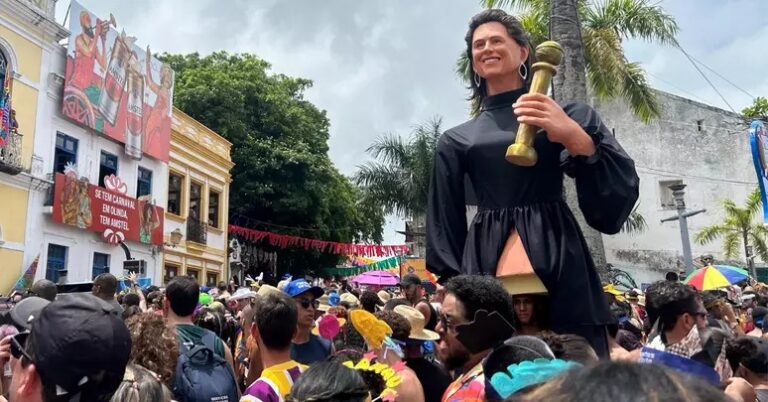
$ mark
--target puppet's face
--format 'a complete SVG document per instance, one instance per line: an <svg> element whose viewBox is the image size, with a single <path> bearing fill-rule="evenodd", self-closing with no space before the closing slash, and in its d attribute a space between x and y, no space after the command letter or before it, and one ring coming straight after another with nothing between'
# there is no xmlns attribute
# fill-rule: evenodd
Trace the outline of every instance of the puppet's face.
<svg viewBox="0 0 768 402"><path fill-rule="evenodd" d="M533 319L534 299L530 296L524 295L514 296L513 301L514 311L517 318L521 323L526 325L531 323Z"/></svg>
<svg viewBox="0 0 768 402"><path fill-rule="evenodd" d="M528 54L528 49L520 45L509 35L505 26L498 22L491 22L480 25L473 33L472 48L472 62L474 70L479 76L488 80L511 79L520 79L518 72L520 65L526 61Z"/></svg>

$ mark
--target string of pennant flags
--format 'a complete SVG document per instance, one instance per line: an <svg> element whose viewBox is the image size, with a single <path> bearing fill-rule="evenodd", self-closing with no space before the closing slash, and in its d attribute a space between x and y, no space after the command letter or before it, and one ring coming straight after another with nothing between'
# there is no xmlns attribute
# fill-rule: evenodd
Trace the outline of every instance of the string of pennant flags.
<svg viewBox="0 0 768 402"><path fill-rule="evenodd" d="M405 245L371 245L335 242L274 233L266 231L257 230L234 225L228 225L228 232L247 240L255 242L266 241L269 245L283 249L293 247L301 247L307 250L311 248L323 252L336 254L370 256L383 257L403 255L409 253L409 248Z"/></svg>
<svg viewBox="0 0 768 402"><path fill-rule="evenodd" d="M395 270L399 270L401 259L398 255L366 265L350 267L337 267L325 268L321 270L321 274L332 276L352 276L371 271ZM399 272L395 272L394 273L399 274Z"/></svg>

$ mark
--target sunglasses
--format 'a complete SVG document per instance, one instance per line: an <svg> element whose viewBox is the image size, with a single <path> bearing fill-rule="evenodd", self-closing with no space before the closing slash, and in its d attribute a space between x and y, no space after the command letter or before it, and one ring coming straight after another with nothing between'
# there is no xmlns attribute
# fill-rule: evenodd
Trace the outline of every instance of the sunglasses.
<svg viewBox="0 0 768 402"><path fill-rule="evenodd" d="M299 300L301 307L305 309L309 309L311 307L310 306L314 308L312 309L317 309L319 306L319 302L320 301L307 298L303 298Z"/></svg>
<svg viewBox="0 0 768 402"><path fill-rule="evenodd" d="M20 359L23 357L32 362L33 360L27 352L24 347L26 343L29 334L28 332L25 332L14 335L11 339L10 350L12 356L16 359Z"/></svg>

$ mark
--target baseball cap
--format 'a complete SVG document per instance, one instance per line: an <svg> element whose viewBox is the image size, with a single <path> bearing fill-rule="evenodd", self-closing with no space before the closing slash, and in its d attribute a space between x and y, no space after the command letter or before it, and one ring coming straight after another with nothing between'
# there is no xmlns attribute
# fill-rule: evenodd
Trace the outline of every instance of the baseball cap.
<svg viewBox="0 0 768 402"><path fill-rule="evenodd" d="M112 305L91 294L72 294L52 302L45 307L34 321L26 346L44 385L48 387L55 386L56 394L63 399L68 400L80 394L79 400L98 401L107 401L118 387L122 380L131 353L131 341L130 334L126 326L114 310Z"/></svg>
<svg viewBox="0 0 768 402"><path fill-rule="evenodd" d="M757 374L768 374L768 341L763 339L755 338L752 341L755 345L757 349L756 352L745 358L740 362L744 367Z"/></svg>
<svg viewBox="0 0 768 402"><path fill-rule="evenodd" d="M30 329L32 321L39 316L41 311L51 302L41 297L32 296L23 299L12 308L9 313L13 323L19 331L26 331Z"/></svg>
<svg viewBox="0 0 768 402"><path fill-rule="evenodd" d="M311 292L315 298L318 298L324 294L324 292L321 287L312 286L304 279L296 279L287 284L284 290L285 293L292 297L294 297L306 292Z"/></svg>
<svg viewBox="0 0 768 402"><path fill-rule="evenodd" d="M421 280L417 275L413 274L408 274L404 276L403 276L400 283L401 286L417 285L421 285L422 284Z"/></svg>

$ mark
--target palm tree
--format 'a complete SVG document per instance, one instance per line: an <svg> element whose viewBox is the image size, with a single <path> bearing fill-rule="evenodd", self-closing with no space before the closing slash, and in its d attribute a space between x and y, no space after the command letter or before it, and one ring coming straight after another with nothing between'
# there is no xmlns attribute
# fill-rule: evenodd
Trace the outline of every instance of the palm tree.
<svg viewBox="0 0 768 402"><path fill-rule="evenodd" d="M406 140L392 133L380 137L365 151L378 160L360 165L353 179L370 195L380 202L386 213L394 213L402 217L416 220L426 215L428 192L434 155L441 131L442 118L436 116L427 122L416 126Z"/></svg>
<svg viewBox="0 0 768 402"><path fill-rule="evenodd" d="M584 0L481 0L481 4L490 8L512 8L519 13L522 24L531 37L533 47L550 38L559 42L565 51L563 63L554 80L555 98L586 101L586 86L583 79L585 70L592 93L599 99L623 98L638 118L645 122L659 116L659 105L652 89L647 82L645 73L639 63L629 62L625 56L622 41L631 38L641 39L667 45L677 46L676 35L678 27L674 19L651 0L609 0L588 2ZM457 73L467 80L472 79L466 54L462 53L456 67ZM550 21L550 15L560 16ZM576 23L576 29L567 25Z"/></svg>
<svg viewBox="0 0 768 402"><path fill-rule="evenodd" d="M635 206L628 217L621 229L621 233L622 232L632 235L644 232L647 228L647 224L642 214L640 214L637 210L639 206L639 203L635 205Z"/></svg>
<svg viewBox="0 0 768 402"><path fill-rule="evenodd" d="M728 199L721 202L725 212L725 217L722 223L705 227L696 234L695 241L702 245L709 243L719 238L723 238L723 253L726 259L735 259L739 257L739 248L743 246L744 254L750 267L752 277L757 277L753 262L750 257L757 256L763 261L768 261L768 245L766 241L768 234L768 227L759 220L755 221L756 217L761 209L762 201L759 189L755 189L748 197L743 207L737 206L732 200Z"/></svg>

